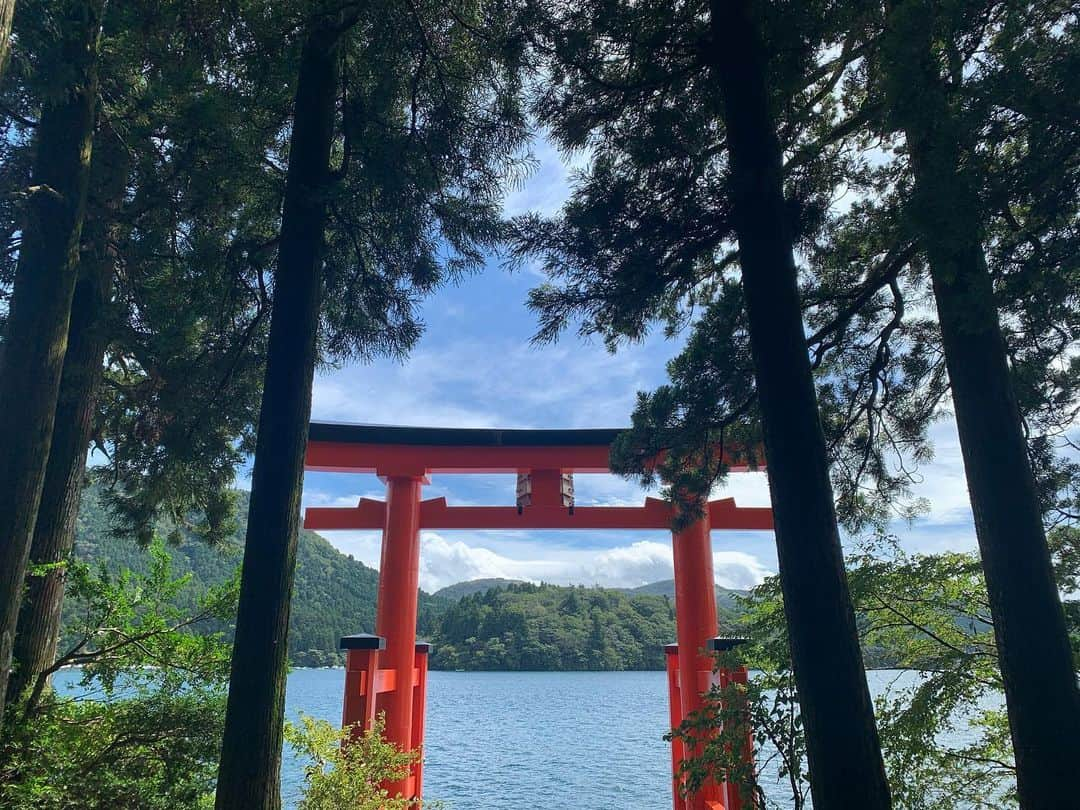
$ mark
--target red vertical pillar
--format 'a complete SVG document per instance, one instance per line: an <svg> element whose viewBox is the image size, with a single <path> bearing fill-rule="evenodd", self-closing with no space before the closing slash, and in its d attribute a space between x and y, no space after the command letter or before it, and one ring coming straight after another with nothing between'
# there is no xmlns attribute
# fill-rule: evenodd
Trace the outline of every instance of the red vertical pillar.
<svg viewBox="0 0 1080 810"><path fill-rule="evenodd" d="M416 684L413 691L413 699L411 741L413 749L422 749L424 741L424 726L426 702L426 685L430 644L425 642L416 643L415 656ZM416 797L422 796L423 761L418 761L412 766L413 782L413 792Z"/></svg>
<svg viewBox="0 0 1080 810"><path fill-rule="evenodd" d="M666 663L669 697L669 720L672 729L678 727L682 719L681 699L679 692L678 644L669 644L664 647ZM673 739L671 744L672 768L673 810L685 810L686 804L677 787L676 780L683 757L683 745L681 740Z"/></svg>
<svg viewBox="0 0 1080 810"><path fill-rule="evenodd" d="M372 727L375 715L376 685L379 655L384 646L384 641L381 637L369 634L358 634L341 638L340 648L346 650L346 666L342 724L344 728L353 727L352 737L357 737Z"/></svg>
<svg viewBox="0 0 1080 810"><path fill-rule="evenodd" d="M676 622L681 713L683 719L703 707L702 694L709 690L713 660L707 644L717 635L718 623L709 521L707 514L673 535ZM706 810L712 802L723 800L723 793L715 784L705 786L686 800L686 810ZM693 750L685 750L686 755L692 754Z"/></svg>
<svg viewBox="0 0 1080 810"><path fill-rule="evenodd" d="M417 476L388 476L386 522L383 536L376 617L376 634L385 638L385 650L378 655L380 669L393 671L394 688L378 696L377 711L386 711L385 737L402 750L413 750L412 725L416 634L419 580L419 505L423 479ZM387 786L392 797L398 793L411 798L410 778Z"/></svg>
<svg viewBox="0 0 1080 810"><path fill-rule="evenodd" d="M731 774L725 774L723 779L717 786L723 798L723 810L741 810L741 804L738 793L738 786L731 783L728 778ZM713 674L713 685L722 690L726 689L730 683L730 674L729 670L722 668Z"/></svg>
<svg viewBox="0 0 1080 810"><path fill-rule="evenodd" d="M753 731L749 721L749 717L745 717L745 734L742 744L742 760L753 769L754 766L753 756L754 736ZM726 786L728 797L728 802L726 810L744 810L745 805L742 799L739 785L729 782ZM737 668L726 673L727 683L746 686L748 682L748 672L745 666L738 666Z"/></svg>
<svg viewBox="0 0 1080 810"><path fill-rule="evenodd" d="M730 710L735 709L741 714L744 725L743 739L738 743L740 758L753 770L754 736L745 702L745 688L748 683L748 670L741 664L731 668L725 665L719 668L711 676L711 684L721 690L727 690L733 686L744 686L743 695L735 698L739 701L734 707L728 702L728 698L723 699L726 716L730 716ZM743 802L740 783L726 778L717 786L723 797L723 810L746 810L753 807L752 803L748 805ZM744 638L730 637L716 637L709 642L708 649L713 653L727 653L748 640Z"/></svg>

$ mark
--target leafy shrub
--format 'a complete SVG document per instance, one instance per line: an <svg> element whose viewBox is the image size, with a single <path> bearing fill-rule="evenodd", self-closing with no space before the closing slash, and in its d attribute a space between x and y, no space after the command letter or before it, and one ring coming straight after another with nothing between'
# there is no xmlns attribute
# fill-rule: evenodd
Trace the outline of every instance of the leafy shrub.
<svg viewBox="0 0 1080 810"><path fill-rule="evenodd" d="M67 563L67 600L74 619L56 661L15 700L9 702L0 749L0 807L40 810L169 810L206 807L213 794L223 724L230 648L207 627L228 621L235 613L236 582L191 597L191 576L175 576L168 553L160 541L151 546L146 573L124 570L116 574L80 563ZM82 676L79 688L69 693L54 692L48 681L62 666L79 665Z"/></svg>
<svg viewBox="0 0 1080 810"><path fill-rule="evenodd" d="M382 737L383 726L381 717L368 732L360 732L351 727L340 729L325 721L301 715L299 724L286 724L285 737L299 756L309 759L310 763L305 769L305 791L298 810L402 810L421 807L420 801L398 797L391 798L381 784L406 778L412 764L418 760L419 752L403 752Z"/></svg>

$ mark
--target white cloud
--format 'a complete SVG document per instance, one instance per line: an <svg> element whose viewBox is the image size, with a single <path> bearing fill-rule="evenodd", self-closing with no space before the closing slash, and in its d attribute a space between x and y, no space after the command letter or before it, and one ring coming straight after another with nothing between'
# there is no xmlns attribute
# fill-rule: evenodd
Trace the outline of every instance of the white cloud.
<svg viewBox="0 0 1080 810"><path fill-rule="evenodd" d="M913 489L916 496L927 499L930 504L929 514L921 521L934 525L949 525L957 523L972 524L972 515L961 450L955 421L951 418L938 423L931 428L930 435L934 448L934 459L921 467L918 472L921 480Z"/></svg>
<svg viewBox="0 0 1080 810"><path fill-rule="evenodd" d="M313 388L312 419L380 424L405 424L431 426L484 427L499 425L498 416L482 406L457 406L440 397L433 397L435 386L421 382L404 367L384 361L371 366L356 366L317 376Z"/></svg>
<svg viewBox="0 0 1080 810"><path fill-rule="evenodd" d="M355 494L336 495L322 491L305 489L302 496L302 508L311 506L318 507L356 507L361 499L368 499L385 500L385 490L371 490Z"/></svg>
<svg viewBox="0 0 1080 810"><path fill-rule="evenodd" d="M320 374L314 382L313 418L353 422L468 427L615 427L627 424L637 391L652 388L662 377L664 360L679 347L658 339L626 348L613 356L600 345L569 340L555 346L535 347L522 338L507 336L488 339L460 338L424 344L414 352L406 366L383 360L368 366L352 366Z"/></svg>
<svg viewBox="0 0 1080 810"><path fill-rule="evenodd" d="M766 474L763 470L756 472L734 472L729 474L723 484L715 488L711 494L712 499L734 498L738 506L747 507L771 507L771 498Z"/></svg>
<svg viewBox="0 0 1080 810"><path fill-rule="evenodd" d="M421 543L420 580L422 589L433 591L454 583L481 578L503 578L560 584L580 584L613 587L633 587L673 577L672 549L669 543L645 540L602 550L575 548L535 542L523 537L489 544L474 544L433 532L423 532ZM755 555L739 551L724 550L713 553L717 584L733 588L748 588L757 584L773 572ZM336 547L373 567L378 565L381 541L378 532L334 532L326 535ZM506 548L522 551L520 555L506 554ZM492 549L492 544L501 546L500 550Z"/></svg>
<svg viewBox="0 0 1080 810"><path fill-rule="evenodd" d="M643 505L647 496L657 497L657 490L644 491L635 481L628 480L612 474L577 474L575 478L575 503L580 506L602 506L635 507Z"/></svg>
<svg viewBox="0 0 1080 810"><path fill-rule="evenodd" d="M640 541L627 546L615 548L599 553L596 557L591 570L593 580L602 584L631 587L674 577L671 544L652 541ZM754 555L737 551L714 552L714 574L717 584L731 588L749 588L755 586L772 573ZM618 580L606 583L603 578Z"/></svg>

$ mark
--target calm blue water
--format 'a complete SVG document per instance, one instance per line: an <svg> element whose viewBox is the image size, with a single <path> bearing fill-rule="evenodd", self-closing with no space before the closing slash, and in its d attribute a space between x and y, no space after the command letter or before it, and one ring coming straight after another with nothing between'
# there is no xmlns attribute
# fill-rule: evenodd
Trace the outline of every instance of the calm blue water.
<svg viewBox="0 0 1080 810"><path fill-rule="evenodd" d="M441 801L447 810L560 810L571 807L592 810L671 810L670 747L662 738L669 729L665 672L429 672L424 775L424 796ZM300 712L340 723L344 670L295 670L289 678L285 712L291 720ZM295 803L303 781L302 764L287 754L283 763L283 799L290 808ZM912 684L915 672L871 671L867 674L874 696L894 685ZM783 807L791 802L774 764L760 775L762 787Z"/></svg>
<svg viewBox="0 0 1080 810"><path fill-rule="evenodd" d="M430 672L428 684L424 784L426 798L441 800L447 810L526 810L578 808L593 810L670 810L670 750L662 738L668 729L666 675L662 672L608 672L590 673ZM294 670L288 678L286 715L294 720L300 712L337 723L341 717L344 670ZM294 807L302 786L304 765L287 750L283 762L283 796L286 807ZM915 674L893 671L868 672L871 690L876 695L895 684L910 684ZM79 673L69 670L57 674L57 687L75 687ZM761 785L783 803L784 792L763 772Z"/></svg>
<svg viewBox="0 0 1080 810"><path fill-rule="evenodd" d="M447 810L501 810L572 807L665 810L670 809L670 753L662 735L668 730L666 676L661 672L572 673L430 672L428 682L424 782L425 797L442 800ZM299 711L340 723L344 670L296 670L289 676L286 714L293 719ZM302 780L301 764L287 754L283 767L283 794L287 805L296 800Z"/></svg>

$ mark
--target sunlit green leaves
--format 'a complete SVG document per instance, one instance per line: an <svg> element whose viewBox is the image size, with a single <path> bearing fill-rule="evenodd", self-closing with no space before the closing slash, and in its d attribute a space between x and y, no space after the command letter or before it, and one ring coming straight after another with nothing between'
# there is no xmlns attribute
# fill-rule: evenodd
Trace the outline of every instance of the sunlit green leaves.
<svg viewBox="0 0 1080 810"><path fill-rule="evenodd" d="M90 808L97 810L168 810L198 807L213 788L222 725L230 650L208 626L234 616L237 584L233 581L200 595L191 611L181 608L192 577L176 575L165 547L158 541L149 550L150 561L145 574L123 570L116 574L78 562L67 563L67 590L76 624L60 649L56 661L17 701L9 702L5 738L0 748L0 805L43 810ZM61 666L81 665L81 682L70 691L52 691L45 679Z"/></svg>
<svg viewBox="0 0 1080 810"><path fill-rule="evenodd" d="M390 796L382 783L404 779L421 752L403 752L382 737L383 724L381 715L372 728L364 732L352 727L339 728L326 721L301 715L298 723L286 723L284 737L297 756L306 760L304 793L298 804L299 810L338 810L345 807L360 810L403 810L433 805L411 799Z"/></svg>

